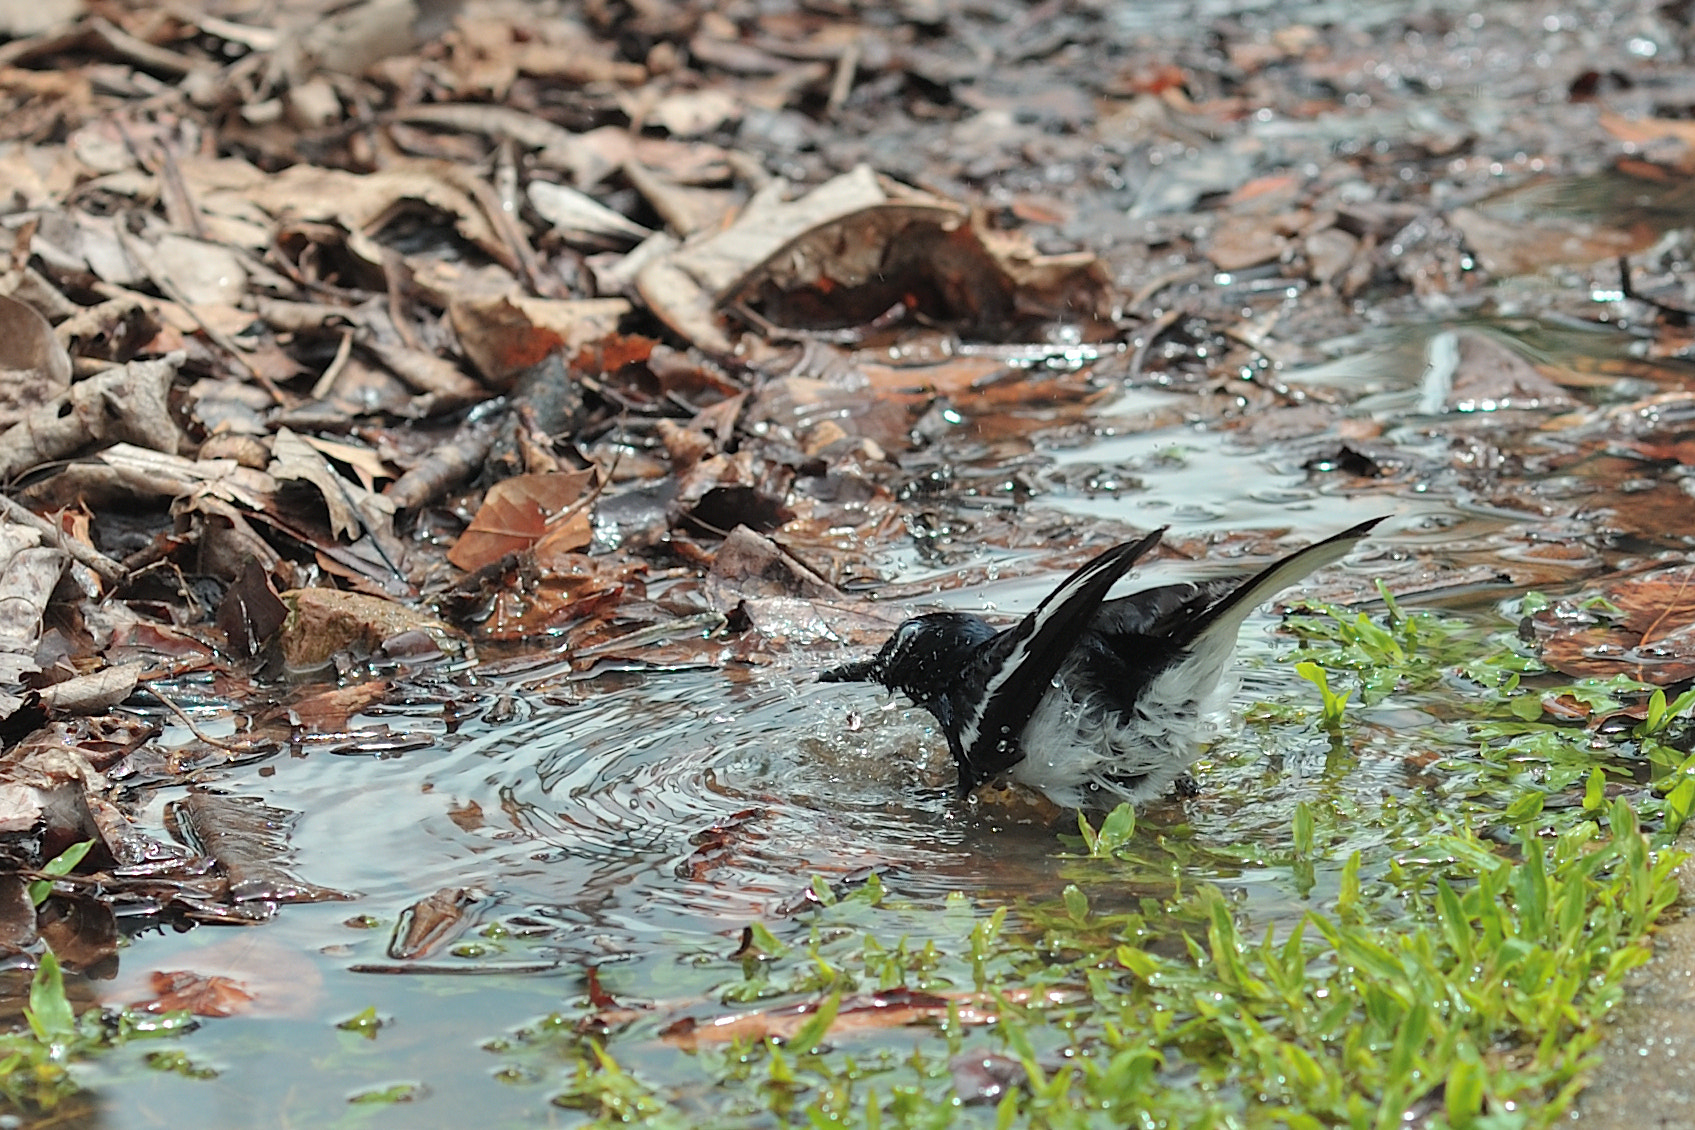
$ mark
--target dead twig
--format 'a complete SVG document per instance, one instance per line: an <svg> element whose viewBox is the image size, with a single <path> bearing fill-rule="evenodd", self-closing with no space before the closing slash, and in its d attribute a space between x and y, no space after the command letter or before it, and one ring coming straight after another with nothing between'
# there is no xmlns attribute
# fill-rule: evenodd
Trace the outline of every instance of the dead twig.
<svg viewBox="0 0 1695 1130"><path fill-rule="evenodd" d="M108 583L116 583L128 576L125 567L79 539L66 534L54 523L36 514L8 497L0 495L0 512L9 520L36 530L50 544L64 551L74 560L92 570Z"/></svg>
<svg viewBox="0 0 1695 1130"><path fill-rule="evenodd" d="M148 691L170 710L191 732L195 737L207 745L233 753L242 754L252 753L260 747L253 742L233 743L216 738L204 732L179 704L153 684L148 683Z"/></svg>

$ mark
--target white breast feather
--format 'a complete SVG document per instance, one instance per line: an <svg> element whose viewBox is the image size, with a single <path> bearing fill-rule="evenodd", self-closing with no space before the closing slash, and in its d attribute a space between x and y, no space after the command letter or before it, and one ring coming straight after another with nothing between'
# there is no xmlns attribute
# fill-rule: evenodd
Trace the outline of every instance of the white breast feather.
<svg viewBox="0 0 1695 1130"><path fill-rule="evenodd" d="M1020 739L1027 756L1012 769L1012 779L1043 793L1059 805L1070 807L1096 806L1111 797L1135 803L1164 795L1181 772L1198 758L1203 743L1214 734L1235 690L1235 680L1222 680L1235 648L1235 631L1207 632L1193 652L1161 673L1145 688L1131 712L1115 717L1098 693L1079 698L1071 689L1064 667L1038 705ZM1108 778L1145 777L1132 788Z"/></svg>

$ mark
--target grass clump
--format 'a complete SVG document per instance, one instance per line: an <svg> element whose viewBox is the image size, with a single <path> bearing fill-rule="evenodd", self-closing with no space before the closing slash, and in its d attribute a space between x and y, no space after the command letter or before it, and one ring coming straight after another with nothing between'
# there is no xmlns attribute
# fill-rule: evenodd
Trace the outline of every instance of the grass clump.
<svg viewBox="0 0 1695 1130"><path fill-rule="evenodd" d="M708 1126L762 1121L801 1126L1093 1126L1352 1127L1542 1128L1559 1120L1579 1086L1625 973L1648 958L1647 931L1674 895L1671 853L1651 853L1629 806L1619 799L1594 819L1545 840L1526 831L1509 851L1459 829L1426 842L1422 854L1445 865L1399 871L1392 893L1420 921L1382 921L1360 889L1358 855L1332 907L1308 912L1291 928L1246 935L1236 906L1216 887L1114 909L1072 884L1059 896L979 918L962 934L890 941L880 926L910 927L913 914L874 883L811 913L805 937L758 967L767 1000L811 1008L807 1022L788 1034L662 1054L658 1019L637 1021L609 1038L588 1038L556 1020L553 1047L574 1059L573 1079L555 1100L606 1124L639 1120ZM950 1005L917 1026L886 1027L865 1016L879 995L893 1008L919 988ZM676 1077L683 1057L726 1105L704 1112L652 1083ZM961 1081L959 1064L1001 1062L1014 1082L991 1102ZM619 1043L653 1067L650 1075L613 1059ZM1100 855L1084 869L1111 870L1111 855Z"/></svg>

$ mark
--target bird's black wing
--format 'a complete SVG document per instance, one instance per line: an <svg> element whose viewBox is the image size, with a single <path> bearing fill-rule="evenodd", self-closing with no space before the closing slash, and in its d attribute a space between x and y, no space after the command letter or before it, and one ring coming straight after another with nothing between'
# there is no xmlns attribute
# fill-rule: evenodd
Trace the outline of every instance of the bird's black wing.
<svg viewBox="0 0 1695 1130"><path fill-rule="evenodd" d="M962 790L1015 762L1020 755L1015 742L1053 679L1114 583L1161 540L1163 527L1134 543L1123 543L1104 552L1074 572L1017 625L981 645L973 666L981 665L982 678L964 681L973 694L957 701L959 771Z"/></svg>
<svg viewBox="0 0 1695 1130"><path fill-rule="evenodd" d="M1291 554L1249 578L1225 577L1156 587L1103 603L1093 619L1078 661L1068 669L1067 680L1083 696L1098 695L1124 711L1134 708L1157 676L1189 657L1200 657L1196 688L1205 691L1233 650L1241 624L1252 610L1311 573L1344 557L1381 519L1371 520Z"/></svg>
<svg viewBox="0 0 1695 1130"><path fill-rule="evenodd" d="M1341 560L1385 518L1380 517L1365 521L1276 561L1243 583L1227 596L1208 607L1205 612L1175 632L1172 642L1191 652L1216 632L1228 632L1234 639L1234 633L1252 610L1317 570Z"/></svg>

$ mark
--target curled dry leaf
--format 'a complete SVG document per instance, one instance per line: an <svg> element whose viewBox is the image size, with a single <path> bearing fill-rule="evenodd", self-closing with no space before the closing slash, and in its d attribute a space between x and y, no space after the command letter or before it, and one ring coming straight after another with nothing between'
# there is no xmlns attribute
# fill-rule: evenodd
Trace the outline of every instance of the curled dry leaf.
<svg viewBox="0 0 1695 1130"><path fill-rule="evenodd" d="M74 677L45 688L40 692L41 704L54 715L101 713L126 700L135 690L144 665L138 662L130 662Z"/></svg>
<svg viewBox="0 0 1695 1130"><path fill-rule="evenodd" d="M44 317L33 308L11 297L0 296L0 428L9 428L34 409L61 396L69 385L71 377L71 359Z"/></svg>
<svg viewBox="0 0 1695 1130"><path fill-rule="evenodd" d="M34 656L44 611L68 559L61 550L41 545L41 536L35 529L0 517L0 607L6 610L0 618L0 718L10 717L24 704L17 692L24 674L40 670Z"/></svg>
<svg viewBox="0 0 1695 1130"><path fill-rule="evenodd" d="M278 219L336 221L348 234L348 247L375 267L383 265L383 253L370 237L387 222L403 213L407 207L426 206L452 217L460 234L511 271L520 265L477 200L459 181L458 171L447 163L424 160L400 160L377 172L364 175L300 164L259 181L246 190L249 199Z"/></svg>
<svg viewBox="0 0 1695 1130"><path fill-rule="evenodd" d="M128 442L172 454L177 452L181 436L168 404L168 389L185 355L179 351L161 359L133 362L76 383L62 395L32 411L0 435L0 478L7 479L41 464L70 456L96 443Z"/></svg>
<svg viewBox="0 0 1695 1130"><path fill-rule="evenodd" d="M316 487L328 510L331 531L335 536L356 540L367 534L377 537L390 532L394 507L390 500L341 476L319 449L318 444L309 441L286 428L278 429L272 445L272 462L267 472L278 480L303 480Z"/></svg>
<svg viewBox="0 0 1695 1130"><path fill-rule="evenodd" d="M529 184L528 195L531 205L565 240L586 241L603 246L608 243L624 248L640 242L652 234L651 230L600 203L586 194L568 187L538 180Z"/></svg>

